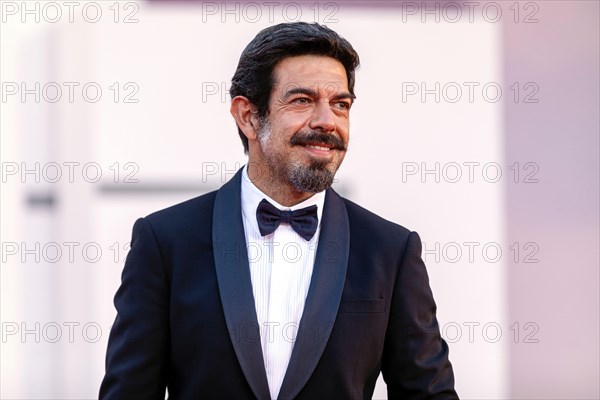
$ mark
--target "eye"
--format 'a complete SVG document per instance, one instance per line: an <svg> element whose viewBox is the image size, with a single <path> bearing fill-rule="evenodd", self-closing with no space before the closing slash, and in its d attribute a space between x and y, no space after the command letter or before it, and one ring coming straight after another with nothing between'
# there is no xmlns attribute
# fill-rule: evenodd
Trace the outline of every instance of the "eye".
<svg viewBox="0 0 600 400"><path fill-rule="evenodd" d="M292 103L306 105L306 104L310 104L311 100L310 98L306 97L299 97L292 100Z"/></svg>
<svg viewBox="0 0 600 400"><path fill-rule="evenodd" d="M335 106L340 109L345 110L349 110L351 107L351 103L348 101L337 101L336 103L335 101Z"/></svg>

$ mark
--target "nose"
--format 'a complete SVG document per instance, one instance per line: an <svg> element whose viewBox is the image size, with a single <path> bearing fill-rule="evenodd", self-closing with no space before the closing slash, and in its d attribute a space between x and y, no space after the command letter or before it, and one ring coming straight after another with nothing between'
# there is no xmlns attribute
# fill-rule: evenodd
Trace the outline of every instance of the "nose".
<svg viewBox="0 0 600 400"><path fill-rule="evenodd" d="M318 101L315 106L313 114L310 121L309 125L311 129L319 130L325 132L331 132L335 131L336 126L335 119L335 115L331 109L328 101Z"/></svg>

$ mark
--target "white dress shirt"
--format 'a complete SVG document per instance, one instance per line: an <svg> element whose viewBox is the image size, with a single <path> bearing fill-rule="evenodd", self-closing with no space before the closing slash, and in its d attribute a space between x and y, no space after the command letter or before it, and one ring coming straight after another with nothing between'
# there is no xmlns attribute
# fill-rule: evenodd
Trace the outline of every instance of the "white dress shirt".
<svg viewBox="0 0 600 400"><path fill-rule="evenodd" d="M251 279L256 310L260 331L262 350L271 398L277 399L289 362L296 337L311 279L320 231L321 219L325 196L325 191L317 193L308 199L291 207L282 206L259 190L249 179L246 165L243 171L241 190L241 197L243 221L247 246ZM317 204L318 227L315 234L310 241L306 241L287 224L282 224L272 233L263 237L260 233L256 217L256 211L259 203L264 198L279 210L295 210Z"/></svg>

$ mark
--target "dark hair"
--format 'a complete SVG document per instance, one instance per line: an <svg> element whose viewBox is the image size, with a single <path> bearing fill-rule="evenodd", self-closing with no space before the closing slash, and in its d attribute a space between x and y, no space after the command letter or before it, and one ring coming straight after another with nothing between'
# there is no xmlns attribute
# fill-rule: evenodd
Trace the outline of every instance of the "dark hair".
<svg viewBox="0 0 600 400"><path fill-rule="evenodd" d="M248 44L242 53L230 88L231 99L239 95L247 97L256 106L259 118L265 118L268 114L271 91L274 84L273 70L279 62L288 57L311 54L328 56L337 60L344 66L347 75L349 92L354 95L355 71L359 64L359 56L348 41L327 27L317 23L296 22L278 24L264 29ZM248 140L238 126L238 132L243 144L245 153L248 153Z"/></svg>

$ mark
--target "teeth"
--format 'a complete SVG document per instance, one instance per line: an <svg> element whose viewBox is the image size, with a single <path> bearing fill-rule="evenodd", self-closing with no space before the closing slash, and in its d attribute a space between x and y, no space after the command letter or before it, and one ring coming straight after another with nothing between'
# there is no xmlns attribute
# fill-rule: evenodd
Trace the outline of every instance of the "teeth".
<svg viewBox="0 0 600 400"><path fill-rule="evenodd" d="M320 150L326 150L326 151L330 150L329 148L320 146L312 145L307 145L307 147L308 147Z"/></svg>

